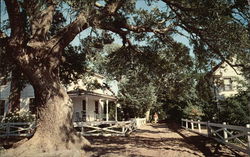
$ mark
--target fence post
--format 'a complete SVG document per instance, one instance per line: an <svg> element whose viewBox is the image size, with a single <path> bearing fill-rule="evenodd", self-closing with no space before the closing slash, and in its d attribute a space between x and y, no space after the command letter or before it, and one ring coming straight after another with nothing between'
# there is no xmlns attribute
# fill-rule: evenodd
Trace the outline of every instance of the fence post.
<svg viewBox="0 0 250 157"><path fill-rule="evenodd" d="M125 125L123 125L122 128L122 133L125 134Z"/></svg>
<svg viewBox="0 0 250 157"><path fill-rule="evenodd" d="M198 130L200 134L201 132L201 127L200 120L198 120Z"/></svg>
<svg viewBox="0 0 250 157"><path fill-rule="evenodd" d="M207 133L209 138L211 135L211 128L209 126L210 121L207 121Z"/></svg>
<svg viewBox="0 0 250 157"><path fill-rule="evenodd" d="M134 123L136 127L140 127L141 126L141 122L139 118L136 118L134 122Z"/></svg>
<svg viewBox="0 0 250 157"><path fill-rule="evenodd" d="M191 130L194 130L194 124L192 118L191 121Z"/></svg>
<svg viewBox="0 0 250 157"><path fill-rule="evenodd" d="M248 152L250 155L250 132L247 132L248 144ZM247 123L246 128L250 128L250 124L248 124Z"/></svg>
<svg viewBox="0 0 250 157"><path fill-rule="evenodd" d="M224 140L224 142L228 142L228 140L225 140L227 138L228 138L227 128L225 126L223 130ZM223 125L226 125L226 122L223 122Z"/></svg>
<svg viewBox="0 0 250 157"><path fill-rule="evenodd" d="M186 129L188 129L188 123L187 119L185 119L186 123Z"/></svg>
<svg viewBox="0 0 250 157"><path fill-rule="evenodd" d="M82 136L84 133L84 126L82 124L81 129Z"/></svg>

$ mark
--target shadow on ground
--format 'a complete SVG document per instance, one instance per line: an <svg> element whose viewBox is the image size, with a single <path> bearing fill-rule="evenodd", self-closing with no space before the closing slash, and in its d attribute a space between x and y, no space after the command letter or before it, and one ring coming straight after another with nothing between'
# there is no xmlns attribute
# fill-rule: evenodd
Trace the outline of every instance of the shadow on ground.
<svg viewBox="0 0 250 157"><path fill-rule="evenodd" d="M211 139L194 134L180 128L177 124L173 123L169 123L165 124L153 124L147 127L151 129L142 129L138 130L127 137L86 137L90 142L92 146L85 151L93 153L89 156L95 157L102 156L130 156L128 157L137 156L154 156L153 153L146 155L140 155L139 151L157 152L161 152L165 153L171 151L176 153L181 154L185 153L194 156L219 157L223 156L226 157L238 157L243 156L229 149L223 145L218 144L218 143ZM166 156L163 153L162 156Z"/></svg>
<svg viewBox="0 0 250 157"><path fill-rule="evenodd" d="M200 151L204 156L209 157L222 157L220 156L227 157L237 157L248 156L236 151L235 151L224 145L219 143L212 139L192 133L181 128L178 124L169 122L167 124L157 125L153 125L154 128L164 128L164 127L173 132L175 132L181 136L186 144L188 144L188 148L192 148L192 147Z"/></svg>

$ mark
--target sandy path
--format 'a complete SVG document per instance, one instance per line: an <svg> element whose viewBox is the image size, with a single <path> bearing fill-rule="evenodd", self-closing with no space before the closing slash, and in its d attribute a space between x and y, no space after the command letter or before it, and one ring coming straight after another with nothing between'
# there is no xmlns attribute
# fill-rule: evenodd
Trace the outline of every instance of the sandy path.
<svg viewBox="0 0 250 157"><path fill-rule="evenodd" d="M128 137L90 137L88 138L92 144L92 147L88 149L89 156L94 157L152 157L197 157L212 156L210 157L218 156L235 157L240 155L228 149L224 146L218 144L212 140L207 139L209 138L202 137L179 128L173 125L159 124L151 124L143 127L138 130L134 133Z"/></svg>

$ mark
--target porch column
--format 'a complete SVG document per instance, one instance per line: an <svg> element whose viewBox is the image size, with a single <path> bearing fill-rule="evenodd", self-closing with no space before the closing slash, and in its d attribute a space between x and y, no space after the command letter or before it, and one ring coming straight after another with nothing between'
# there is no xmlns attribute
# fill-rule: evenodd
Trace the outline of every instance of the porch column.
<svg viewBox="0 0 250 157"><path fill-rule="evenodd" d="M85 104L86 110L86 121L91 121L90 120L88 109L88 96L86 94L85 98L86 106ZM89 120L87 120L87 119L88 119Z"/></svg>
<svg viewBox="0 0 250 157"><path fill-rule="evenodd" d="M108 105L109 101L107 99L106 102L106 121L109 121L109 116L108 109L109 109Z"/></svg>
<svg viewBox="0 0 250 157"><path fill-rule="evenodd" d="M98 112L98 114L100 121L103 121L104 116L104 112L102 100L100 99L99 98Z"/></svg>
<svg viewBox="0 0 250 157"><path fill-rule="evenodd" d="M119 104L115 103L115 121L117 121L117 109L118 105Z"/></svg>

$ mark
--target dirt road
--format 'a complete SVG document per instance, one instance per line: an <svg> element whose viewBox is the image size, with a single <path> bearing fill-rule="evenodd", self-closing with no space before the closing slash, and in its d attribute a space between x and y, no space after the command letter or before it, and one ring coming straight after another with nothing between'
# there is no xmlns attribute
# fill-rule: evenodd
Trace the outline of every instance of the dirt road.
<svg viewBox="0 0 250 157"><path fill-rule="evenodd" d="M92 157L150 157L213 157L222 157L248 156L243 154L238 154L224 146L217 143L209 139L195 134L179 128L175 125L171 124L150 124L141 128L132 134L128 137L90 137L88 138L92 145L92 147L87 150L87 154Z"/></svg>

